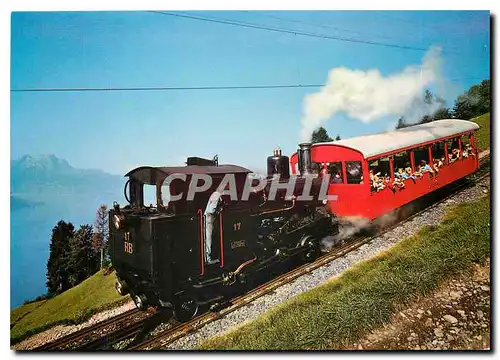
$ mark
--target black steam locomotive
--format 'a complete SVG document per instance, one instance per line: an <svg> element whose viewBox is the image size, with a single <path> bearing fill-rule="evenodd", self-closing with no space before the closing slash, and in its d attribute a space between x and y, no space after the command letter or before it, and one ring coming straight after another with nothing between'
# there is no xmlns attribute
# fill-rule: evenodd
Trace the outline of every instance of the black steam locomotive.
<svg viewBox="0 0 500 360"><path fill-rule="evenodd" d="M117 277L116 290L123 295L130 293L137 307L143 309L152 306L173 309L174 317L183 322L196 315L201 305L210 305L222 302L229 290L251 283L252 276L292 257L297 257L310 262L320 254L320 239L336 232L336 223L318 196L320 182L311 173L310 144L301 144L299 150L299 163L300 175L295 178L292 196L283 188L277 190L274 199L270 198L271 182L267 181L266 187L249 193L247 201L242 200L245 184L254 181L250 170L236 165L219 165L217 159L188 158L186 167L139 167L126 174L128 178L124 192L128 205L122 208L116 202L109 213L110 225L110 253ZM204 248L206 219L204 212L210 197L227 174L232 174L235 180L237 199L222 194L213 228L210 257L213 261L207 262ZM290 181L289 160L278 148L267 160L267 180L273 179L284 184ZM190 180L201 175L209 175L212 180L211 186L188 200ZM144 204L144 186L154 187L156 192L156 206ZM298 202L297 197L303 193L308 175L312 180L311 190L312 200ZM172 174L176 174L179 178L172 180ZM168 201L174 196L180 200Z"/></svg>

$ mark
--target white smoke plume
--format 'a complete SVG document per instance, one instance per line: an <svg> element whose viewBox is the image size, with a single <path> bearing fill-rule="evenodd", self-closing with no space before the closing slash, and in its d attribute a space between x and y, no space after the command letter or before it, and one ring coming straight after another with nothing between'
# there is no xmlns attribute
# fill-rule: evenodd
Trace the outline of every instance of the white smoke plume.
<svg viewBox="0 0 500 360"><path fill-rule="evenodd" d="M438 89L442 88L440 71L442 60L440 47L431 47L422 59L422 64L408 66L398 73L392 74L384 77L377 68L365 71L348 69L344 67L335 68L329 71L327 83L319 92L307 95L304 97L301 137L301 141L309 141L312 132L337 113L343 113L364 123L368 123L385 116L405 117L405 123L415 122L425 115L433 114L439 107L437 103L426 104L422 98L425 88L434 83L438 84Z"/></svg>

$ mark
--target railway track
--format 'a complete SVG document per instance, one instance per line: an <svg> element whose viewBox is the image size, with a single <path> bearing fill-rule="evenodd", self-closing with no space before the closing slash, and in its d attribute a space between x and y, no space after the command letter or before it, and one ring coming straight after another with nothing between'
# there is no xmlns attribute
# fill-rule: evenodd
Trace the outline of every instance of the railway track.
<svg viewBox="0 0 500 360"><path fill-rule="evenodd" d="M448 190L448 194L441 199L423 208L419 211L377 232L372 236L359 236L321 256L312 263L305 264L277 277L270 281L254 289L249 292L230 301L231 305L226 308L216 312L209 312L201 315L193 319L186 323L178 324L139 344L128 348L127 350L149 350L163 348L177 340L230 313L250 303L260 297L272 292L283 285L290 282L351 252L370 242L374 239L388 232L397 226L409 221L425 212L426 212L442 203L465 188L489 176L489 167L484 166L487 161L489 162L489 153L480 160L483 166L467 180Z"/></svg>
<svg viewBox="0 0 500 360"><path fill-rule="evenodd" d="M122 331L126 331L130 334L138 327L140 327L145 320L151 316L151 311L147 312L143 312L135 308L86 328L82 329L43 345L34 349L34 351L74 350L72 349L85 350L94 350L99 348L100 346L105 345L109 342L110 337L115 337L112 335L118 335Z"/></svg>
<svg viewBox="0 0 500 360"><path fill-rule="evenodd" d="M480 169L474 174L469 176L469 180L459 184L449 191L448 195L406 218L387 227L370 237L362 236L355 237L344 244L319 257L315 262L302 265L259 286L245 294L232 299L229 306L219 311L205 313L193 319L186 323L176 324L145 341L128 347L127 350L144 350L161 348L166 346L178 339L242 307L288 283L353 251L368 243L399 225L406 222L445 201L450 197L469 185L477 182L489 175L489 159L489 153L483 153L480 157ZM141 312L137 309L133 309L84 329L80 330L34 349L36 351L73 350L91 350L108 349L114 344L136 336L143 331L145 324L153 315L154 311Z"/></svg>

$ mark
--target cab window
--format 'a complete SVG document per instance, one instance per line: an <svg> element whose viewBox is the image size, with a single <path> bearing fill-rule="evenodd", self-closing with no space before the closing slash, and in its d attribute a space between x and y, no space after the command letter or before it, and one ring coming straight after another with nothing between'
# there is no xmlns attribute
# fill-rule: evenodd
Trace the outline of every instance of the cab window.
<svg viewBox="0 0 500 360"><path fill-rule="evenodd" d="M156 207L157 205L157 200L156 185L154 185L144 184L143 190L143 194L144 206L150 207L148 206Z"/></svg>

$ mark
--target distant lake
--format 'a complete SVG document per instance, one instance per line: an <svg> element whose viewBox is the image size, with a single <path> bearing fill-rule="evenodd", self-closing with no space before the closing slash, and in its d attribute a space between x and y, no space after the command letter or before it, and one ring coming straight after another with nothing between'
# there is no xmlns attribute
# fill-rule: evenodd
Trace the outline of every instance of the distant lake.
<svg viewBox="0 0 500 360"><path fill-rule="evenodd" d="M76 230L84 223L93 224L95 213L99 205L104 203L110 206L113 200L117 200L123 204L122 196L113 197L108 194L107 198L72 195L59 196L51 199L43 199L40 203L33 206L23 206L15 210L11 209L11 292L10 297L11 309L22 304L26 300L32 299L46 292L46 268L49 252L49 248L52 229L61 219L67 222L72 222Z"/></svg>

